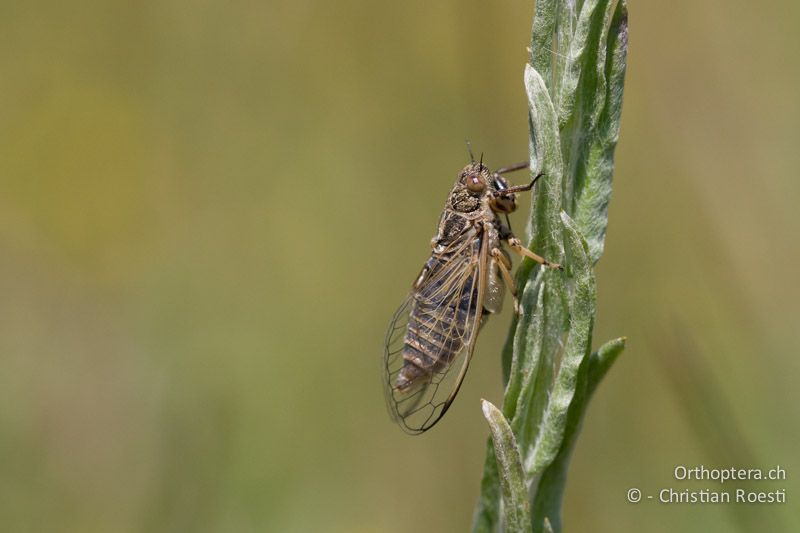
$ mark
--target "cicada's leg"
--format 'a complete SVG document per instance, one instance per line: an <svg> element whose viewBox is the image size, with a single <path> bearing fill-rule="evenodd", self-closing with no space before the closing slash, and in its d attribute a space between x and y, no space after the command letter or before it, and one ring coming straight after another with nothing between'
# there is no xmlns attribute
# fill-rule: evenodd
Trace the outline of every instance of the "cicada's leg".
<svg viewBox="0 0 800 533"><path fill-rule="evenodd" d="M517 296L517 287L510 272L511 264L507 256L501 249L493 248L490 253L498 267L503 278L513 298L513 305L515 314L520 314L521 308Z"/></svg>
<svg viewBox="0 0 800 533"><path fill-rule="evenodd" d="M547 267L562 270L564 268L559 264L551 262L538 255L524 247L519 239L511 234L506 239L510 248L523 257L527 257Z"/></svg>

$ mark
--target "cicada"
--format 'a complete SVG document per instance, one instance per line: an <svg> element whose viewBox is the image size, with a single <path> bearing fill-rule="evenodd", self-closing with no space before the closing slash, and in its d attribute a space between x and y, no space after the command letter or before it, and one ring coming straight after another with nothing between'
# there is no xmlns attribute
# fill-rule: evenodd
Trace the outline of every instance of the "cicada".
<svg viewBox="0 0 800 533"><path fill-rule="evenodd" d="M384 360L384 389L391 416L408 434L420 434L435 425L450 407L464 379L475 347L477 335L487 316L501 310L506 284L514 298L514 312L519 312L515 284L510 272L511 260L503 244L516 253L549 267L560 268L524 247L511 230L507 215L516 209L516 193L532 190L541 173L525 185L511 186L501 174L528 168L527 162L490 171L481 160L477 163L471 156L471 162L460 171L449 195L439 221L437 234L431 240L432 252L415 281L409 294L391 319L385 339Z"/></svg>

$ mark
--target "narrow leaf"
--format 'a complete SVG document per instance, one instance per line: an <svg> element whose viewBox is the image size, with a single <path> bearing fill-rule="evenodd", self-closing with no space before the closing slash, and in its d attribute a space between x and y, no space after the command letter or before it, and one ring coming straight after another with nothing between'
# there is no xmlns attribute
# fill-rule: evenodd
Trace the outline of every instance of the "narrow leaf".
<svg viewBox="0 0 800 533"><path fill-rule="evenodd" d="M553 262L563 262L563 239L559 214L562 198L562 163L556 113L542 77L531 65L527 65L525 71L525 83L529 107L531 168L543 174L534 191L531 216L528 232L530 236L530 248L536 253ZM532 386L527 394L519 393L518 410L524 405L524 413L515 415L512 421L521 449L528 450L537 436L549 397L549 393L568 321L566 295L563 272L535 265L529 260L524 260L517 271L520 285L526 282L532 268L542 276L542 304L533 310L538 332L528 336L527 343L520 348L536 358L535 374L527 377Z"/></svg>
<svg viewBox="0 0 800 533"><path fill-rule="evenodd" d="M532 270L541 278L540 298L534 311L532 324L536 329L528 334L526 343L518 346L533 364L528 367L532 372L525 375L527 386L523 385L512 422L521 449L528 450L535 439L549 399L549 394L568 319L564 273L535 265L531 260L524 260L518 270L518 279L521 286L528 280ZM563 239L560 220L562 165L556 113L543 79L531 65L527 65L524 76L529 107L531 168L543 174L535 189L528 233L530 237L529 247L536 253L553 262L563 262ZM523 312L530 313L530 307Z"/></svg>
<svg viewBox="0 0 800 533"><path fill-rule="evenodd" d="M529 106L530 140L529 144L531 168L535 174L540 172L544 174L535 187L528 232L531 237L530 247L552 261L559 262L563 252L561 242L559 215L561 208L561 199L562 161L556 114L543 79L531 65L526 65L524 77ZM525 260L521 267L526 276L533 265L531 260Z"/></svg>
<svg viewBox="0 0 800 533"><path fill-rule="evenodd" d="M524 311L527 320L523 324L527 326L526 338L529 342L518 347L518 357L522 362L519 369L520 388L516 400L513 405L509 405L508 413L511 418L511 423L516 433L520 438L523 449L528 445L530 438L522 429L532 421L541 417L544 406L542 401L537 402L533 401L534 391L538 390L537 385L537 379L541 374L541 366L546 363L541 362L544 321L544 297L546 290L546 286L541 286L540 290L536 291L537 299L531 311Z"/></svg>
<svg viewBox="0 0 800 533"><path fill-rule="evenodd" d="M611 196L614 153L619 134L624 80L626 65L628 31L626 2L621 0L616 7L608 34L607 53L603 67L606 81L604 103L594 132L591 137L583 170L584 179L579 196L576 200L575 219L589 246L592 262L596 263L602 254L608 219L608 206Z"/></svg>
<svg viewBox="0 0 800 533"><path fill-rule="evenodd" d="M579 9L575 1L559 1L557 9L556 22L553 36L552 49L553 57L552 78L552 82L548 84L551 95L557 95L561 89L561 83L566 62L568 58L567 54L576 29Z"/></svg>
<svg viewBox="0 0 800 533"><path fill-rule="evenodd" d="M512 420L516 415L520 394L529 396L530 379L535 375L538 363L538 356L535 344L536 338L541 336L541 319L543 307L543 271L540 271L539 276L533 281L525 285L520 298L520 307L527 310L518 316L514 331L511 354L510 377L505 391L503 409L504 415Z"/></svg>
<svg viewBox="0 0 800 533"><path fill-rule="evenodd" d="M571 216L575 216L575 207L583 189L586 176L584 169L589 147L596 133L595 128L606 98L604 71L608 25L614 3L610 0L587 0L582 7L574 36L571 42L561 83L561 88L556 101L561 137L562 154L564 162L564 209Z"/></svg>
<svg viewBox="0 0 800 533"><path fill-rule="evenodd" d="M546 468L538 482L540 489L536 491L534 503L534 517L549 517L553 531L562 531L561 509L569 463L590 399L597 386L624 348L626 338L620 338L608 342L586 359L579 371L575 395L569 408L562 444L557 455L551 464ZM534 522L534 532L539 530Z"/></svg>
<svg viewBox="0 0 800 533"><path fill-rule="evenodd" d="M575 393L579 367L589 352L594 313L595 295L594 277L588 257L586 245L573 222L566 213L562 213L565 246L568 259L568 274L574 287L570 300L570 325L565 349L557 372L547 408L539 429L533 451L526 460L526 469L530 477L538 475L555 457L560 447L566 424L568 408Z"/></svg>
<svg viewBox="0 0 800 533"><path fill-rule="evenodd" d="M555 56L553 37L555 32L557 15L557 5L562 2L555 0L537 0L533 22L529 64L538 71L547 82L547 87L553 89L553 61Z"/></svg>
<svg viewBox="0 0 800 533"><path fill-rule="evenodd" d="M499 521L500 505L500 482L498 468L493 442L490 436L487 442L483 473L480 485L480 496L474 511L472 529L472 533L489 533L494 532Z"/></svg>
<svg viewBox="0 0 800 533"><path fill-rule="evenodd" d="M588 381L585 402L589 399L600 382L606 374L623 350L626 342L626 337L621 337L607 342L596 352L591 355L590 362L588 369Z"/></svg>
<svg viewBox="0 0 800 533"><path fill-rule="evenodd" d="M510 365L510 376L504 396L503 411L518 434L521 427L531 418L529 406L538 372L540 350L531 344L541 341L543 323L542 318L543 312L542 271L537 278L525 286L520 297L520 303L525 312L519 317L510 334L512 355ZM489 441L484 464L484 472L481 483L481 493L473 518L473 533L493 531L499 519L500 513L500 493L498 483L498 474L493 444ZM541 418L542 405L538 410Z"/></svg>
<svg viewBox="0 0 800 533"><path fill-rule="evenodd" d="M560 124L562 128L571 119L574 112L583 111L599 113L600 109L595 104L596 93L595 86L599 82L604 84L604 80L598 78L597 66L599 57L600 73L605 62L605 36L609 30L607 20L611 17L612 0L587 0L582 6L566 56L560 89L557 101L557 110ZM576 109L576 104L580 102L585 103L585 109Z"/></svg>
<svg viewBox="0 0 800 533"><path fill-rule="evenodd" d="M514 435L507 421L501 412L492 403L482 399L482 406L484 414L490 427L501 482L505 527L506 531L513 533L531 532L531 522L528 498L528 493L519 452Z"/></svg>

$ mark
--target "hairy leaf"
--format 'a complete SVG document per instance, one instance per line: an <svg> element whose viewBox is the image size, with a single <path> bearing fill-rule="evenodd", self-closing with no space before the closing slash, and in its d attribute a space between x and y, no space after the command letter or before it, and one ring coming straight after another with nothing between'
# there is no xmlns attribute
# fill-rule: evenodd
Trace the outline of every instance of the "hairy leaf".
<svg viewBox="0 0 800 533"><path fill-rule="evenodd" d="M483 413L490 427L500 477L502 492L505 526L506 531L514 533L531 531L531 521L529 507L527 486L525 482L521 460L517 446L516 440L510 426L500 410L486 400L482 400Z"/></svg>

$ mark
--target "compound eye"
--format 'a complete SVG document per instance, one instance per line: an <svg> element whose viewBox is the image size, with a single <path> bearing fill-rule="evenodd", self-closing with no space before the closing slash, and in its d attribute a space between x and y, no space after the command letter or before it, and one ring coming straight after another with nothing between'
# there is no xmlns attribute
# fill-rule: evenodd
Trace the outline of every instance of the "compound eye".
<svg viewBox="0 0 800 533"><path fill-rule="evenodd" d="M477 174L478 175L468 175L466 178L466 185L469 190L476 193L482 192L486 187L486 183L484 179L481 175Z"/></svg>

